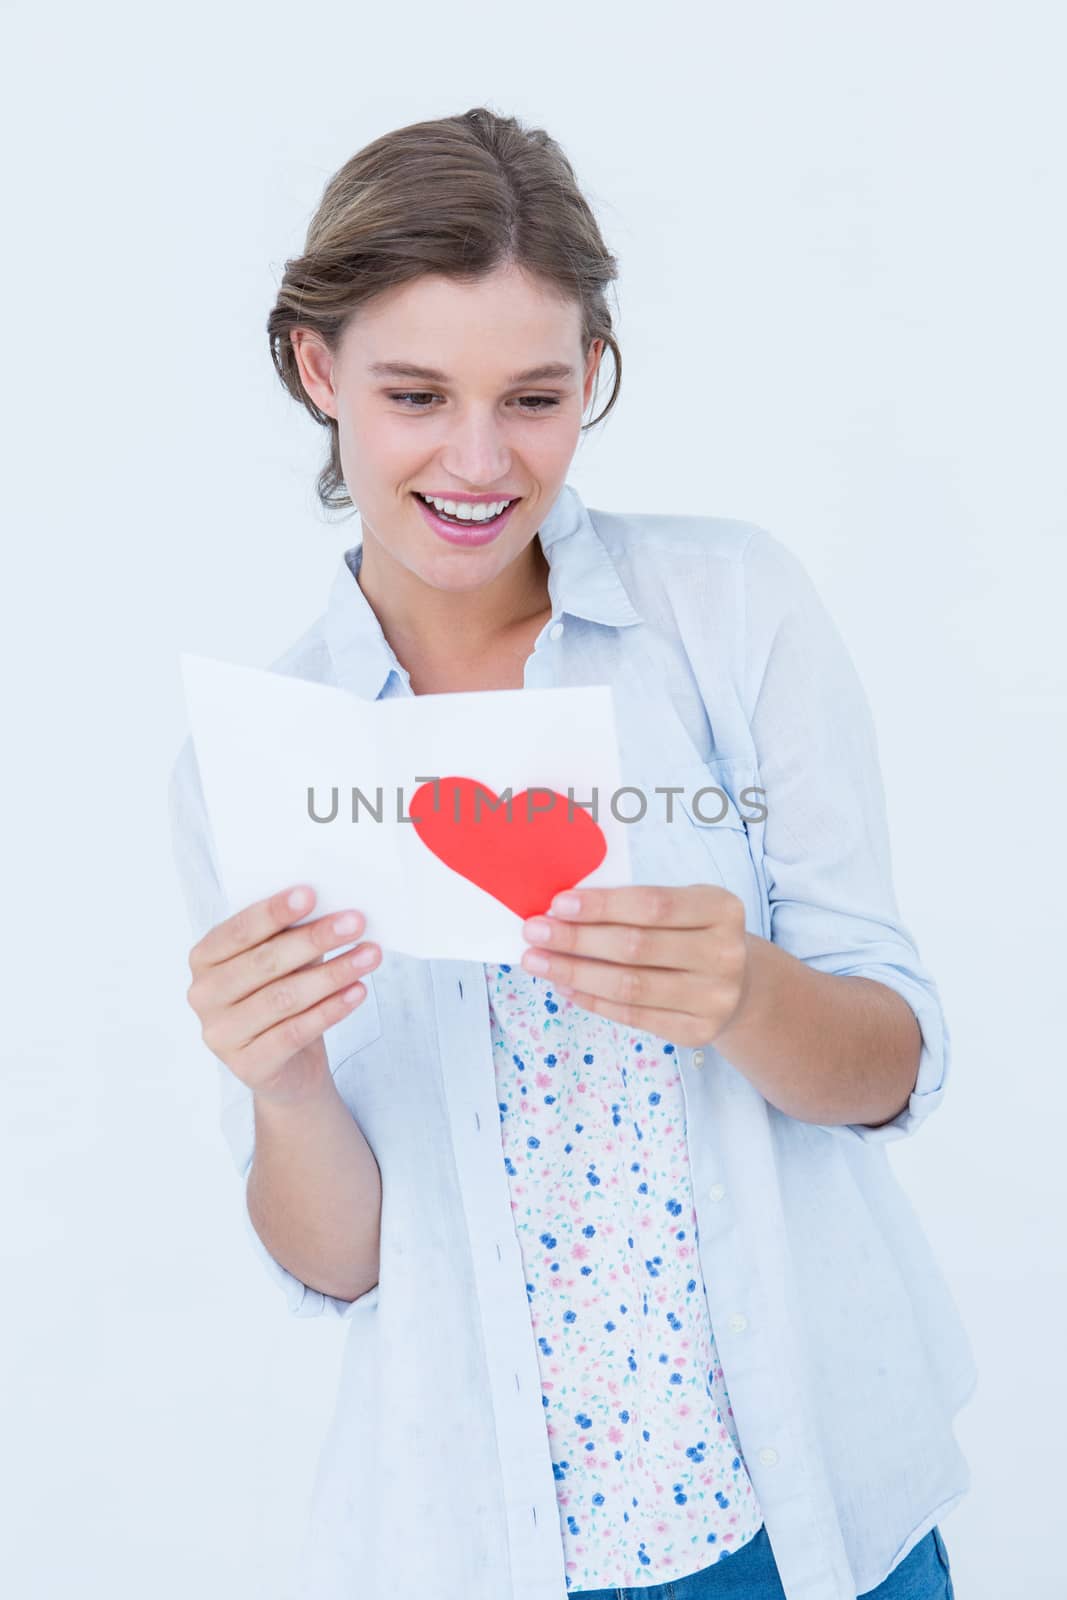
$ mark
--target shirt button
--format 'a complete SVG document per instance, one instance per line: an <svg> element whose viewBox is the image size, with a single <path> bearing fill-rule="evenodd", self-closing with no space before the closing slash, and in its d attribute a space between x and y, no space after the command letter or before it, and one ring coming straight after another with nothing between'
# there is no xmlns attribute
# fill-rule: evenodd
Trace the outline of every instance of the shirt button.
<svg viewBox="0 0 1067 1600"><path fill-rule="evenodd" d="M693 1067L702 1067L704 1060L704 1050L698 1049L693 1051L692 1060Z"/></svg>
<svg viewBox="0 0 1067 1600"><path fill-rule="evenodd" d="M729 1326L731 1330L737 1332L744 1331L748 1326L746 1317L742 1314L735 1314L729 1318Z"/></svg>
<svg viewBox="0 0 1067 1600"><path fill-rule="evenodd" d="M725 1189L724 1185L720 1183L715 1183L708 1191L708 1198L714 1201L719 1201L725 1196Z"/></svg>
<svg viewBox="0 0 1067 1600"><path fill-rule="evenodd" d="M562 622L556 622L551 628L549 632L550 639L555 640L561 636L564 630L564 626Z"/></svg>
<svg viewBox="0 0 1067 1600"><path fill-rule="evenodd" d="M759 1451L759 1458L762 1463L768 1465L773 1465L777 1463L779 1458L776 1450L772 1448L764 1448Z"/></svg>

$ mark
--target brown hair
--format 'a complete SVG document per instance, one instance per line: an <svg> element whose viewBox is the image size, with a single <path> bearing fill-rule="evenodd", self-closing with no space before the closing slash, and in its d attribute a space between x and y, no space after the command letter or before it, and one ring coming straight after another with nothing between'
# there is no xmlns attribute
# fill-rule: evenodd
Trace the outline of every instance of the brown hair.
<svg viewBox="0 0 1067 1600"><path fill-rule="evenodd" d="M373 140L350 159L330 178L307 233L303 254L288 261L267 327L273 361L284 388L330 431L329 457L316 482L318 498L327 510L353 505L343 480L336 420L320 410L303 387L290 335L296 327L310 327L330 350L336 350L351 314L379 293L430 272L469 282L513 262L581 306L583 353L599 338L614 356L614 387L603 413L582 428L601 422L616 402L621 382L621 357L605 295L606 286L619 275L616 258L608 252L591 209L578 187L573 168L559 145L544 131L479 106L459 115L407 125Z"/></svg>

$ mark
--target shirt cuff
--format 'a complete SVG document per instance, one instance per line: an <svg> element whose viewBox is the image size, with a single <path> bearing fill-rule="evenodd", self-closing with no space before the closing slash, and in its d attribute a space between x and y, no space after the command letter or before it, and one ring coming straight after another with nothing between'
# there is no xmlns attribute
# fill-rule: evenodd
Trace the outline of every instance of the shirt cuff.
<svg viewBox="0 0 1067 1600"><path fill-rule="evenodd" d="M334 1297L312 1288L282 1266L267 1248L254 1227L247 1205L247 1182L251 1167L251 1163L245 1177L243 1213L245 1225L255 1252L269 1275L285 1292L290 1313L299 1317L312 1317L327 1314L347 1321L355 1309L372 1298L377 1299L378 1288L377 1284L361 1296L349 1301Z"/></svg>
<svg viewBox="0 0 1067 1600"><path fill-rule="evenodd" d="M849 1139L857 1139L868 1144L881 1144L911 1135L940 1104L945 1092L950 1056L950 1036L939 997L904 969L888 964L861 967L839 976L860 976L880 983L896 992L908 1003L916 1017L923 1038L916 1080L907 1105L894 1119L879 1126L859 1124L816 1124L821 1128Z"/></svg>

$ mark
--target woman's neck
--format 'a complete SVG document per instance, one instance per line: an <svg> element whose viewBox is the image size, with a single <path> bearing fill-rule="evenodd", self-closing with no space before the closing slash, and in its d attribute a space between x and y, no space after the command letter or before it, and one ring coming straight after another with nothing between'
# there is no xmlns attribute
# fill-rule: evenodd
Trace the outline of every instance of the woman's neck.
<svg viewBox="0 0 1067 1600"><path fill-rule="evenodd" d="M506 657L538 631L552 611L548 587L549 564L536 535L523 552L491 583L475 591L457 593L432 589L376 545L365 542L358 581L396 655L410 669L410 659L418 659L428 671L434 662L463 673L502 653Z"/></svg>

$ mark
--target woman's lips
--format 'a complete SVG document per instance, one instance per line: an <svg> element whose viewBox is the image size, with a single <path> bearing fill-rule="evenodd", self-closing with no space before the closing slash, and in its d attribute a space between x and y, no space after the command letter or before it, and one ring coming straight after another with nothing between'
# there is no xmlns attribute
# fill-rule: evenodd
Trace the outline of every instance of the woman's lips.
<svg viewBox="0 0 1067 1600"><path fill-rule="evenodd" d="M468 527L463 527L442 519L416 492L412 494L427 522L435 533L451 544L459 546L478 547L492 542L503 529L513 511L520 502L517 498L500 514L488 524L472 522Z"/></svg>

